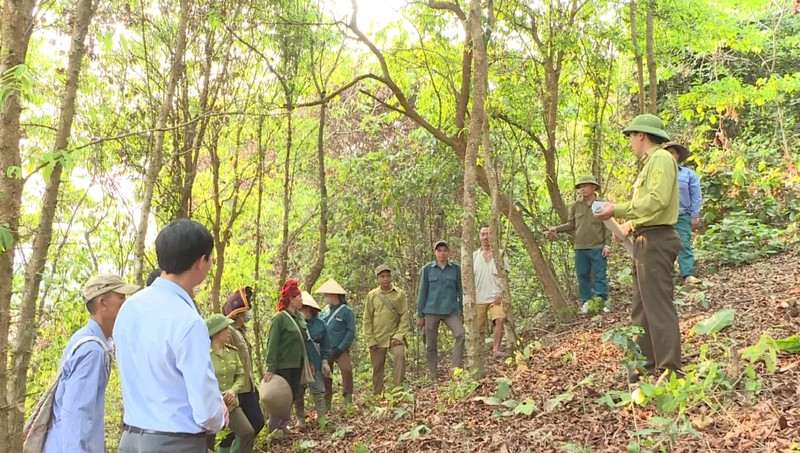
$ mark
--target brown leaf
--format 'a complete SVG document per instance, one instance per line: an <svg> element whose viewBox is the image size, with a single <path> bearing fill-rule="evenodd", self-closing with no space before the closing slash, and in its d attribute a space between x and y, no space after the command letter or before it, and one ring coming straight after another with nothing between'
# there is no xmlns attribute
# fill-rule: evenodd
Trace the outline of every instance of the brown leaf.
<svg viewBox="0 0 800 453"><path fill-rule="evenodd" d="M693 416L690 420L692 425L695 429L702 430L706 428L710 425L714 423L714 419L704 414Z"/></svg>

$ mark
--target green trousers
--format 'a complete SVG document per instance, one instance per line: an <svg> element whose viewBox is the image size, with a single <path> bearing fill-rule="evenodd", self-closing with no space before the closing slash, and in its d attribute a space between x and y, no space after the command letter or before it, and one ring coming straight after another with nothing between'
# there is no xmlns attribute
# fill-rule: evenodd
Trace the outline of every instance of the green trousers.
<svg viewBox="0 0 800 453"><path fill-rule="evenodd" d="M681 247L677 257L679 268L680 277L683 278L694 275L693 271L695 260L692 243L691 218L689 214L680 214L678 218L675 228L679 235Z"/></svg>
<svg viewBox="0 0 800 453"><path fill-rule="evenodd" d="M681 370L681 337L676 308L673 302L674 285L673 281L674 263L681 245L678 235L673 227L640 227L634 237L633 262L633 290L632 317L633 324L641 326L645 333L637 338L637 343L646 359L645 367L647 372L652 374L663 369Z"/></svg>

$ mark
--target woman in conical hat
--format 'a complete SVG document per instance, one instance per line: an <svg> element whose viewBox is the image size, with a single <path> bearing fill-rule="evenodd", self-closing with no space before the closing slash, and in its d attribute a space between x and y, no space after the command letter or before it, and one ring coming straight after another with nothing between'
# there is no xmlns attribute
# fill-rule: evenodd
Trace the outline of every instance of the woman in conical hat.
<svg viewBox="0 0 800 453"><path fill-rule="evenodd" d="M342 286L333 279L329 279L317 289L317 293L323 294L329 305L320 317L326 325L331 348L328 360L329 366L333 371L334 363L342 373L342 386L343 398L346 405L352 404L353 383L352 362L349 351L355 336L355 318L352 308L346 303L346 292ZM326 390L325 395L326 403L329 408L333 397L332 380L329 376L325 381Z"/></svg>

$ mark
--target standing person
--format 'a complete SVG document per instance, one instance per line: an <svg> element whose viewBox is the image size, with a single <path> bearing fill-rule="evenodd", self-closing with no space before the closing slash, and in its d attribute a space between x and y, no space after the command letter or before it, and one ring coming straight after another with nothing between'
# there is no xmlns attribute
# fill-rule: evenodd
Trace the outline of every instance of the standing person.
<svg viewBox="0 0 800 453"><path fill-rule="evenodd" d="M630 202L613 204L605 202L595 216L603 220L613 217L629 220L621 225L624 235L632 233L634 237L633 250L633 283L632 320L634 324L642 327L645 332L635 339L646 358L644 371L649 374L660 373L665 370L681 372L681 337L676 308L673 302L673 285L674 262L680 248L680 240L674 228L678 215L678 199L677 166L675 160L660 144L670 140L659 117L649 114L643 114L636 117L623 131L629 138L632 151L643 166L634 184L633 196ZM633 383L639 381L639 374L632 370L628 380Z"/></svg>
<svg viewBox="0 0 800 453"><path fill-rule="evenodd" d="M434 245L435 260L422 267L420 274L416 313L418 326L424 327L426 342L426 358L430 376L435 379L437 375L438 353L438 326L443 321L453 334L455 339L451 357L452 366L461 368L464 353L465 331L463 324L463 294L461 280L460 267L449 260L449 246L445 241L439 240Z"/></svg>
<svg viewBox="0 0 800 453"><path fill-rule="evenodd" d="M256 436L262 429L264 425L264 417L261 409L253 372L252 353L252 347L246 336L246 323L250 320L253 297L253 291L250 286L238 288L229 296L222 308L222 314L234 322L229 328L231 335L231 344L237 349L244 372L244 384L240 389L238 395L239 405L253 428ZM233 446L232 452L236 451L235 444L235 433L231 432L220 444L221 447Z"/></svg>
<svg viewBox="0 0 800 453"><path fill-rule="evenodd" d="M702 201L702 196L699 177L696 173L682 164L690 154L687 148L674 142L667 142L663 147L672 154L678 164L679 210L677 222L675 226L681 241L681 248L677 257L679 268L680 276L684 283L690 285L698 284L701 280L694 276L694 264L695 260L692 243L692 231L696 231L699 226L699 218Z"/></svg>
<svg viewBox="0 0 800 453"><path fill-rule="evenodd" d="M276 313L273 317L269 327L265 357L267 369L263 378L265 382L269 382L273 375L279 375L288 383L292 393L292 400L296 400L301 393L301 380L305 343L308 337L305 322L299 312L302 307L302 297L298 280L290 277L283 285L281 290ZM287 428L290 419L270 414L268 423L270 432L278 430L277 436L282 437L289 432Z"/></svg>
<svg viewBox="0 0 800 453"><path fill-rule="evenodd" d="M315 299L307 292L303 290L302 295L303 304L301 312L307 324L308 338L305 345L306 349L306 355L311 363L314 375L314 382L307 384L312 397L317 414L317 421L320 426L324 426L326 422L326 416L327 410L325 398L325 388L324 379L330 377L330 368L327 360L330 353L330 343L326 325L318 316L321 309ZM295 410L298 423L301 427L305 425L304 389L295 401Z"/></svg>
<svg viewBox="0 0 800 453"><path fill-rule="evenodd" d="M165 451L177 453L194 453L206 450L206 436L220 431L227 422L227 410L222 398L209 354L210 340L204 320L197 311L190 295L194 288L202 282L209 271L213 240L209 231L200 223L186 219L179 219L171 222L160 231L155 241L158 264L163 272L150 286L134 294L120 311L113 330L124 405L122 436L120 442L120 453L131 453Z"/></svg>
<svg viewBox="0 0 800 453"><path fill-rule="evenodd" d="M238 447L237 452L250 453L254 449L255 431L240 405L237 395L241 393L246 384L247 378L236 348L228 344L231 338L231 329L227 328L234 322L221 314L213 314L205 320L211 342L210 356L219 385L219 390L227 407L229 418L229 427L238 439ZM215 435L208 436L208 450L214 450ZM230 446L220 446L216 453L231 452Z"/></svg>
<svg viewBox="0 0 800 453"><path fill-rule="evenodd" d="M102 274L91 277L85 284L82 290L83 298L90 316L86 324L74 333L63 350L59 365L61 372L56 388L52 409L51 424L46 434L43 453L59 453L65 451L100 453L105 452L104 417L105 394L112 358L110 337L119 311L127 296L140 288L128 284L116 275Z"/></svg>
<svg viewBox="0 0 800 453"><path fill-rule="evenodd" d="M477 307L476 314L478 321L478 331L482 338L486 331L487 314L491 318L493 326L492 345L493 358L503 357L500 348L504 331L503 325L505 314L502 305L503 292L500 286L494 253L491 247L489 237L489 226L484 224L479 229L479 236L481 247L473 253L473 263L476 292L476 301ZM510 268L508 260L501 249L499 254L503 257L503 265L507 272Z"/></svg>
<svg viewBox="0 0 800 453"><path fill-rule="evenodd" d="M353 381L352 362L349 350L355 337L355 318L352 308L346 303L346 291L333 279L329 279L318 288L316 292L323 294L328 303L328 307L319 316L326 325L331 348L328 361L332 372L335 363L342 375L343 398L345 405L352 405ZM327 406L330 409L333 393L332 378L328 376L325 380L326 393L325 397Z"/></svg>
<svg viewBox="0 0 800 453"><path fill-rule="evenodd" d="M384 264L377 267L375 271L378 287L370 291L367 296L364 317L364 334L371 358L373 391L377 395L382 394L384 387L384 369L387 352L391 351L393 362L393 383L395 387L402 385L405 378L405 368L406 356L405 347L406 337L410 330L410 321L405 292L392 284L392 276L390 267Z"/></svg>
<svg viewBox="0 0 800 453"><path fill-rule="evenodd" d="M592 210L592 204L596 199L595 192L601 189L594 176L589 175L580 177L575 187L581 197L571 205L567 222L558 226L549 228L547 232L548 237L554 238L557 233L575 231L574 246L574 260L581 303L581 313L587 313L587 301L595 296L601 298L604 302L608 299L607 282L607 258L610 252L610 233L601 220L594 216Z"/></svg>

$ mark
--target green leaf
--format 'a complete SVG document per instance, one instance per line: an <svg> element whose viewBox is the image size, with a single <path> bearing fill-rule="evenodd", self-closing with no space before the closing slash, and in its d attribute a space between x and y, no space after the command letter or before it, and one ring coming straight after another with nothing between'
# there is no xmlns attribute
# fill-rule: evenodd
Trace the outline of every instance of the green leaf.
<svg viewBox="0 0 800 453"><path fill-rule="evenodd" d="M501 405L502 401L494 396L489 396L487 397L481 396L473 398L476 401L481 401L488 405L493 406Z"/></svg>
<svg viewBox="0 0 800 453"><path fill-rule="evenodd" d="M566 392L561 394L560 394L553 398L545 402L544 408L546 412L550 412L559 406L564 402L569 402L574 398L574 394L571 392Z"/></svg>
<svg viewBox="0 0 800 453"><path fill-rule="evenodd" d="M505 399L509 392L511 387L512 381L506 378L498 378L496 380L497 386L496 391L494 396L498 399L501 400Z"/></svg>
<svg viewBox="0 0 800 453"><path fill-rule="evenodd" d="M530 399L526 399L517 405L513 410L515 415L522 415L531 416L538 408L536 402Z"/></svg>
<svg viewBox="0 0 800 453"><path fill-rule="evenodd" d="M708 318L700 321L691 329L690 333L702 334L707 335L717 333L733 324L735 310L730 308L718 311Z"/></svg>
<svg viewBox="0 0 800 453"><path fill-rule="evenodd" d="M12 247L13 243L13 236L11 232L8 227L8 223L0 224L0 252L4 252L8 250Z"/></svg>
<svg viewBox="0 0 800 453"><path fill-rule="evenodd" d="M800 335L796 334L785 338L775 340L775 343L778 349L781 351L793 353L800 353ZM0 234L2 231L0 229Z"/></svg>

